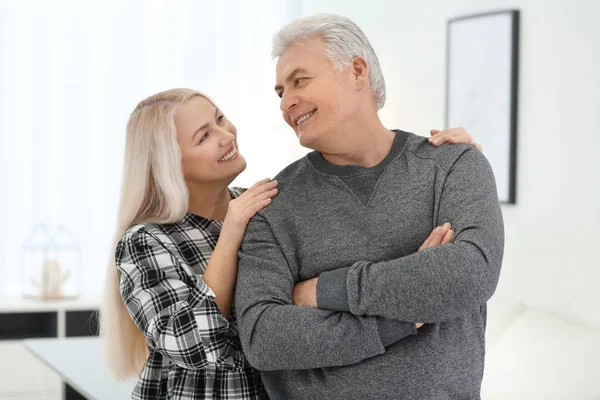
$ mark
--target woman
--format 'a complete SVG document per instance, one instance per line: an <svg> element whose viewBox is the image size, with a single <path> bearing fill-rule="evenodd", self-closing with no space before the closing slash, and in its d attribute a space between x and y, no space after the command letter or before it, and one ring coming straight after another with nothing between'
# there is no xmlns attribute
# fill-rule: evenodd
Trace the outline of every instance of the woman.
<svg viewBox="0 0 600 400"><path fill-rule="evenodd" d="M268 205L277 193L277 182L265 178L247 190L227 187L247 166L237 147L235 127L205 94L186 89L174 89L154 95L141 102L132 113L127 128L126 149L118 225L115 241L115 262L108 265L105 302L101 315L101 325L106 344L110 369L120 379L138 375L139 381L133 392L133 399L252 399L267 398L258 373L245 360L239 341L232 302L237 270L237 256L249 219L257 212ZM432 133L439 145L449 141L475 144L463 128ZM422 248L450 242L452 235L450 226L433 232Z"/></svg>

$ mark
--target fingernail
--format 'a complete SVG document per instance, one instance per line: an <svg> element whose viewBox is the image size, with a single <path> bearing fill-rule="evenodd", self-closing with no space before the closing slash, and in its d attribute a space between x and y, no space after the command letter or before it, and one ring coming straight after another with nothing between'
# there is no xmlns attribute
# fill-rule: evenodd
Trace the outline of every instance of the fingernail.
<svg viewBox="0 0 600 400"><path fill-rule="evenodd" d="M443 227L445 228L449 228L450 227L450 223L449 222L445 222L447 223L444 223Z"/></svg>
<svg viewBox="0 0 600 400"><path fill-rule="evenodd" d="M434 230L434 233L438 232L440 229L439 225L438 228L437 226Z"/></svg>

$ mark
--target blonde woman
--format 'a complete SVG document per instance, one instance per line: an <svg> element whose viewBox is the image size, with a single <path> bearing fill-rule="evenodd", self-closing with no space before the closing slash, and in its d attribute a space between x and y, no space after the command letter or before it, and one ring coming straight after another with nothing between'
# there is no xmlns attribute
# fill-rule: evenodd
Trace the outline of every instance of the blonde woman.
<svg viewBox="0 0 600 400"><path fill-rule="evenodd" d="M126 147L114 261L108 267L105 301L101 314L101 324L110 369L117 378L139 377L132 399L256 399L267 398L258 373L247 363L240 345L232 303L237 271L237 255L248 221L256 212L268 206L277 193L277 182L265 178L247 190L227 187L247 166L237 147L236 128L206 95L187 89L174 89L154 95L139 103L131 115L127 128ZM431 132L439 141L436 146L447 142L475 143L467 132L460 128ZM451 240L450 227L428 238L425 248Z"/></svg>

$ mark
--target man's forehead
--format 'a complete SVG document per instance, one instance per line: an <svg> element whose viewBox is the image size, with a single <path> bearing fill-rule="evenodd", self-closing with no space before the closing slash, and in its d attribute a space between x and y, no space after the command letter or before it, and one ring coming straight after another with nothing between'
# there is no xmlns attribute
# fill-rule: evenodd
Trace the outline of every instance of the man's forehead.
<svg viewBox="0 0 600 400"><path fill-rule="evenodd" d="M316 68L318 61L314 54L304 53L299 53L297 54L284 54L279 59L276 66L276 74L278 79L286 79L296 72L308 72Z"/></svg>
<svg viewBox="0 0 600 400"><path fill-rule="evenodd" d="M297 75L299 73L307 73L310 69L306 62L297 61L299 62L288 62L284 64L278 64L277 69L277 79L283 80L292 78L293 75Z"/></svg>
<svg viewBox="0 0 600 400"><path fill-rule="evenodd" d="M280 57L277 63L276 68L276 77L278 81L287 79L293 71L301 67L301 63L293 60L287 59Z"/></svg>

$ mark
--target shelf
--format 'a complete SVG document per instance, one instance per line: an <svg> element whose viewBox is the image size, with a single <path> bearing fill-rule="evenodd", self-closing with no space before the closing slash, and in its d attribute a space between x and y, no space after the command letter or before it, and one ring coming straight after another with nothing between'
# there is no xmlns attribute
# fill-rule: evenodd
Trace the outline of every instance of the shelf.
<svg viewBox="0 0 600 400"><path fill-rule="evenodd" d="M101 303L101 296L95 296L93 297L81 297L76 299L54 300L43 300L27 299L20 297L0 297L0 313L16 313L39 312L77 311L86 310L94 310L99 308Z"/></svg>

